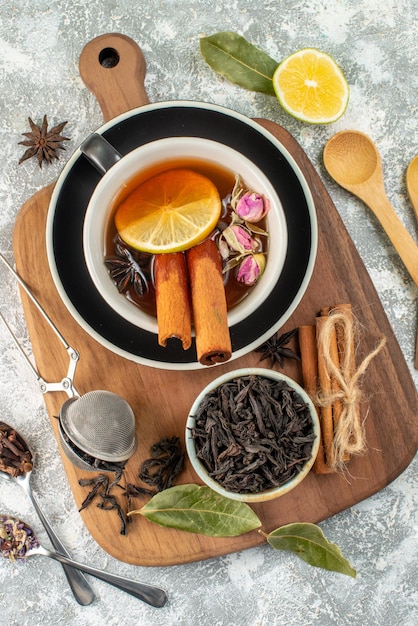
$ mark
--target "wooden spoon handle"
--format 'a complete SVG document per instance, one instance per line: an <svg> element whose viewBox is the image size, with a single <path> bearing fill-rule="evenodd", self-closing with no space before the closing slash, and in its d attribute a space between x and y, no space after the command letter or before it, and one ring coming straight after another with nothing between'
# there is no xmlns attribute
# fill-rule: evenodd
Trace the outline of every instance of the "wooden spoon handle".
<svg viewBox="0 0 418 626"><path fill-rule="evenodd" d="M418 287L418 247L410 234L400 220L391 204L385 195L379 194L373 200L369 198L366 202L376 216L399 255L415 283Z"/></svg>
<svg viewBox="0 0 418 626"><path fill-rule="evenodd" d="M86 86L95 96L101 108L105 122L120 114L145 104L149 103L144 84L146 69L146 64L144 56L138 45L131 39L125 35L114 33L99 36L88 43L82 50L79 61L79 68L81 77Z"/></svg>

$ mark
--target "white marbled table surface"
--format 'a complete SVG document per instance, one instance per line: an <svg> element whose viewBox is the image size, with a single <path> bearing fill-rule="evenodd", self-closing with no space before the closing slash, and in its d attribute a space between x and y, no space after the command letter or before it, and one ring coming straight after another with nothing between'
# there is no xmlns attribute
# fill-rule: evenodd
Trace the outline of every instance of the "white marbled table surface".
<svg viewBox="0 0 418 626"><path fill-rule="evenodd" d="M321 165L324 143L338 130L349 128L364 131L376 141L382 157L388 195L400 218L416 239L417 225L406 193L405 174L408 163L418 152L418 6L416 1L387 2L375 0L179 0L2 0L0 7L0 146L2 157L0 172L0 251L13 261L12 236L16 215L25 200L55 179L75 148L102 120L99 106L83 84L78 72L78 58L85 43L102 33L121 32L133 38L143 49L147 62L146 88L151 101L182 99L206 101L224 105L249 116L269 118L285 127L300 143L322 177L376 287L416 384L418 373L413 366L417 312L417 290L379 225L364 205L332 182ZM164 609L155 609L91 577L97 598L90 607L80 607L72 597L60 565L45 558L32 559L23 567L11 567L7 561L0 562L0 626L81 626L115 625L265 626L352 625L413 626L418 623L418 577L417 544L418 520L417 457L400 477L378 494L320 524L328 538L338 544L358 571L357 580L310 567L291 554L275 552L265 546L198 563L166 568L135 567L113 559L98 546L85 528L75 506L35 378L4 328L0 323L0 418L20 430L39 454L32 484L49 518L74 557L109 571L163 586L170 596ZM303 47L316 47L330 53L342 67L350 84L351 98L347 113L336 124L322 127L303 124L286 115L274 98L245 91L219 79L201 58L198 37L224 30L234 30L278 60ZM17 165L24 148L18 145L30 115L38 123L46 112L52 124L68 119L66 131L71 138L59 160L41 170L33 160ZM0 265L1 309L28 351L30 346L16 286ZM16 485L0 483L0 509L23 517L37 528L44 544L50 545L25 494Z"/></svg>

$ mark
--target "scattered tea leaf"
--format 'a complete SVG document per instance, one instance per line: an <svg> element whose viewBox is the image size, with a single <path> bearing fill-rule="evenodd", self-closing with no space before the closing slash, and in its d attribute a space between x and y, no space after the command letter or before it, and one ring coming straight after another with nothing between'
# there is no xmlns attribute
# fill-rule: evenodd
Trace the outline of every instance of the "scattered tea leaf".
<svg viewBox="0 0 418 626"><path fill-rule="evenodd" d="M267 538L268 543L274 548L283 550L292 551L309 564L313 566L341 573L356 578L356 571L342 554L340 548L327 540L322 531L317 525L310 523L292 523L279 528L268 535Z"/></svg>
<svg viewBox="0 0 418 626"><path fill-rule="evenodd" d="M200 47L201 53L206 62L219 74L231 82L252 91L256 91L275 96L272 80L273 75L279 63L250 43L246 39L234 32L227 31L218 33L200 40Z"/></svg>
<svg viewBox="0 0 418 626"><path fill-rule="evenodd" d="M258 517L247 504L223 497L207 487L193 484L186 484L169 488L157 494L140 510L131 511L128 515L141 514L149 520L162 526L174 528L185 531L215 537L227 537L240 535L260 527L261 523Z"/></svg>

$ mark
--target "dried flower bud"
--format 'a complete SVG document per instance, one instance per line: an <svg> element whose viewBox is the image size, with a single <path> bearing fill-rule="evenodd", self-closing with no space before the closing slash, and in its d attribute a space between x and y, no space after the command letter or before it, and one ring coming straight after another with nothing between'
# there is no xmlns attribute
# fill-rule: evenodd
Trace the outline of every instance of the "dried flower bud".
<svg viewBox="0 0 418 626"><path fill-rule="evenodd" d="M269 200L256 192L247 192L241 197L236 206L235 211L240 218L251 223L255 223L261 220L265 216L269 209Z"/></svg>
<svg viewBox="0 0 418 626"><path fill-rule="evenodd" d="M219 252L222 259L224 260L228 259L228 258L230 254L230 250L228 244L223 236L221 235L218 239L217 243Z"/></svg>
<svg viewBox="0 0 418 626"><path fill-rule="evenodd" d="M223 231L223 235L229 246L233 250L238 252L243 253L251 251L255 251L258 247L257 241L253 239L248 231L244 227L234 224L227 228Z"/></svg>
<svg viewBox="0 0 418 626"><path fill-rule="evenodd" d="M264 254L260 254L250 255L246 256L240 265L237 274L237 281L245 284L251 286L255 284L264 271L266 262Z"/></svg>

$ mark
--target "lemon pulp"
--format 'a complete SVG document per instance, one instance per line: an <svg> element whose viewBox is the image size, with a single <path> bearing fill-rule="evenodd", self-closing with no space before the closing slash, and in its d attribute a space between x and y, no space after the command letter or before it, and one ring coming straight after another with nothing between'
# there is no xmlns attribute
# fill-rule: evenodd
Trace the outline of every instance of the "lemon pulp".
<svg viewBox="0 0 418 626"><path fill-rule="evenodd" d="M119 205L115 213L115 222L116 228L122 239L129 245L138 250L155 254L182 251L194 246L204 240L214 229L219 219L221 211L221 199L216 186L210 179L203 175L187 168L175 168L160 173L143 182Z"/></svg>
<svg viewBox="0 0 418 626"><path fill-rule="evenodd" d="M329 55L314 48L306 48L292 54L280 63L273 76L273 85L278 99L282 107L290 114L299 120L311 123L329 123L335 121L341 117L346 109L349 97L349 88L343 73L335 61Z"/></svg>

